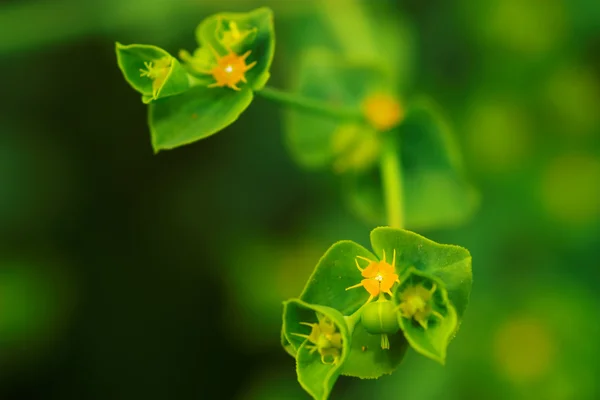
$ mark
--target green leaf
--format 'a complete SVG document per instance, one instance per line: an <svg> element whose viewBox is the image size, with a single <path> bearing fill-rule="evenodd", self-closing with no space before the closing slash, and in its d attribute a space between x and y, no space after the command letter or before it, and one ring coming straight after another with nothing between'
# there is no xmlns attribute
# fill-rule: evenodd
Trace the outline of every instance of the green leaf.
<svg viewBox="0 0 600 400"><path fill-rule="evenodd" d="M142 94L142 99L145 104L157 99L175 95L187 91L190 86L188 74L178 61L167 52L156 46L139 44L123 45L117 42L116 49L117 61L126 81L137 91Z"/></svg>
<svg viewBox="0 0 600 400"><path fill-rule="evenodd" d="M408 317L399 312L398 321L406 338L412 347L418 352L442 364L445 363L447 345L457 328L457 314L449 299L443 283L440 279L435 278L430 274L419 271L411 266L401 278L401 283L394 292L394 298L400 305L403 297L410 303L411 294L416 293L415 288L419 288L422 292L431 297L428 302L430 314L419 322L413 317Z"/></svg>
<svg viewBox="0 0 600 400"><path fill-rule="evenodd" d="M349 124L340 126L340 122L326 117L310 115L299 111L291 110L286 113L288 145L295 159L302 165L309 168L324 168L336 163L342 163L342 171L353 165L353 157L359 157L358 164L362 167L370 165L375 158L368 154L363 154L365 148L377 149L373 142L377 140L376 132L371 128L363 124ZM324 50L313 50L304 53L299 64L296 82L292 86L293 91L308 98L346 107L359 109L364 98L372 92L385 88L386 77L382 70L370 64L348 60ZM377 150L369 152L377 155Z"/></svg>
<svg viewBox="0 0 600 400"><path fill-rule="evenodd" d="M274 55L275 45L275 38L272 11L268 8L264 7L245 13L218 13L204 19L201 24L197 27L196 34L197 41L201 47L207 46L213 49L221 56L228 54L230 50L239 56L251 50L247 63L256 62L255 66L246 73L248 84L253 90L259 90L263 88L270 76L269 72Z"/></svg>
<svg viewBox="0 0 600 400"><path fill-rule="evenodd" d="M300 384L314 399L327 399L335 382L340 374L340 370L348 357L351 340L344 317L337 310L320 305L310 304L298 299L293 299L284 303L284 319L283 332L288 341L297 348L296 361L297 376ZM310 340L295 334L311 335L311 328L300 323L318 323L317 312L329 318L334 323L337 332L341 333L342 343L341 355L335 364L323 363L320 352L309 349L312 344Z"/></svg>
<svg viewBox="0 0 600 400"><path fill-rule="evenodd" d="M412 103L403 122L396 129L400 150L400 156L403 176L406 225L412 229L426 229L455 226L461 224L472 215L479 203L479 196L464 176L460 154L450 135L450 131L433 104L427 100L423 99ZM386 224L385 211L380 173L378 167L365 172L347 175L345 184L349 205L360 217L373 224Z"/></svg>
<svg viewBox="0 0 600 400"><path fill-rule="evenodd" d="M355 262L356 257L359 256L374 260L376 259L373 254L361 246L351 241L340 241L331 246L317 264L300 297L304 301L314 304L318 304L336 309L345 315L350 315L362 306L369 298L367 291L361 288L346 290L346 288L358 284L363 279L360 272L357 268Z"/></svg>
<svg viewBox="0 0 600 400"><path fill-rule="evenodd" d="M252 92L247 89L238 92L227 88L220 88L208 89L204 87L197 86L180 95L158 100L151 103L149 110L149 122L152 139L152 145L155 151L175 148L207 137L220 131L237 120L239 116L251 103L253 96Z"/></svg>
<svg viewBox="0 0 600 400"><path fill-rule="evenodd" d="M448 298L456 310L459 318L461 319L469 300L472 284L471 256L467 249L453 245L439 244L415 233L405 230L386 227L378 227L371 232L371 244L376 254L381 257L385 251L386 255L396 253L396 270L401 276L408 268L413 267L440 280L448 294Z"/></svg>
<svg viewBox="0 0 600 400"><path fill-rule="evenodd" d="M376 379L386 374L390 374L396 369L403 359L409 344L404 337L402 332L392 335L388 335L390 344L390 349L382 349L381 344L381 336L367 333L361 323L356 325L352 336L351 347L347 361L343 364L342 375L357 377L363 379Z"/></svg>

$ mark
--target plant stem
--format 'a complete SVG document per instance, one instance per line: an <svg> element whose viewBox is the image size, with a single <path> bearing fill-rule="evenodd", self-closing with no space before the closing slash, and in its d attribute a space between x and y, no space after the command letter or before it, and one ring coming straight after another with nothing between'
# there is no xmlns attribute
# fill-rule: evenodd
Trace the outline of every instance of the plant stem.
<svg viewBox="0 0 600 400"><path fill-rule="evenodd" d="M395 132L386 132L387 137L384 141L380 162L381 173L385 204L388 226L395 228L403 228L404 222L403 186L399 148Z"/></svg>
<svg viewBox="0 0 600 400"><path fill-rule="evenodd" d="M364 118L360 110L355 108L335 106L329 103L308 98L300 95L289 93L270 87L264 87L262 90L254 92L265 98L276 102L282 104L290 106L300 110L336 119L362 121Z"/></svg>

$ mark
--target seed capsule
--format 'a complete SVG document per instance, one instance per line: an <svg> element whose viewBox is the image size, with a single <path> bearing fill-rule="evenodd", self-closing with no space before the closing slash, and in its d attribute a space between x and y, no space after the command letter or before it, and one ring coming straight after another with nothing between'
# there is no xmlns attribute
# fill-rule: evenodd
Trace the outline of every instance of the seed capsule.
<svg viewBox="0 0 600 400"><path fill-rule="evenodd" d="M361 319L362 324L366 331L371 334L395 334L400 329L397 316L398 312L391 301L387 300L382 300L367 304L362 312Z"/></svg>

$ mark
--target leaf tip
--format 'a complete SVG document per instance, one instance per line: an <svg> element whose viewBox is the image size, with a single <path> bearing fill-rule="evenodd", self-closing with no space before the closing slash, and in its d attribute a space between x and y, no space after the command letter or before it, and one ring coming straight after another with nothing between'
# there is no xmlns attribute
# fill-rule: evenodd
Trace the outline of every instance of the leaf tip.
<svg viewBox="0 0 600 400"><path fill-rule="evenodd" d="M154 137L152 137L152 141L151 146L152 146L153 154L156 155L160 152L166 149L154 140Z"/></svg>

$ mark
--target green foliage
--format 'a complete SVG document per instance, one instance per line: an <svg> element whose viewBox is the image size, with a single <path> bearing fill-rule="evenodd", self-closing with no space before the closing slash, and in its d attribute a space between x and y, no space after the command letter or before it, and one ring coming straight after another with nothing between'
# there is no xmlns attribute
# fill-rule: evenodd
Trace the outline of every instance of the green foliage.
<svg viewBox="0 0 600 400"><path fill-rule="evenodd" d="M307 379L300 370L323 371L321 375L311 375L311 389L301 382L313 398L325 398L325 389L316 395L313 386L330 388L339 373L362 378L376 378L393 372L401 361L409 344L417 351L441 363L445 361L446 348L452 335L456 333L459 321L467 305L471 288L471 258L467 250L458 246L438 244L410 231L380 226L371 232L371 244L376 256L361 246L351 241L342 241L333 245L319 261L299 298L285 302L283 314L282 344L298 361L298 377L300 381ZM306 357L305 347L312 342L302 328L301 323L314 321L306 309L319 311L318 307L324 307L334 321L340 320L336 313L344 316L338 324L340 331L347 329L350 340L344 341L343 354L335 370L325 370L319 357ZM392 299L387 299L385 285L392 288ZM378 286L373 287L369 280L374 280ZM313 381L321 376L319 385ZM372 302L374 296L379 296L379 300ZM401 276L397 283L397 273Z"/></svg>
<svg viewBox="0 0 600 400"><path fill-rule="evenodd" d="M399 144L398 149L402 166L406 223L408 227L415 229L428 229L459 225L471 216L479 204L479 195L466 179L463 169L461 156L451 134L448 126L432 101L425 98L418 98L410 103L405 119L395 130ZM347 198L352 209L365 220L378 225L385 223L384 204L380 174L377 167L363 173L348 175L346 182Z"/></svg>
<svg viewBox="0 0 600 400"><path fill-rule="evenodd" d="M185 51L180 52L181 63L165 51L155 46L135 45L123 46L117 42L117 56L119 65L127 82L142 95L143 103L149 103L149 123L154 151L172 149L211 136L233 123L250 104L253 98L253 91L262 89L269 78L269 71L274 53L274 36L272 12L265 7L246 13L221 13L210 16L201 22L195 31L199 47L191 54Z"/></svg>
<svg viewBox="0 0 600 400"><path fill-rule="evenodd" d="M239 93L229 89L215 90L207 90L203 87L197 86L181 95L160 100L152 103L149 108L149 114L150 128L153 148L157 151L161 149L171 149L190 143L218 132L237 120L239 116L250 104L253 98L252 91L244 87Z"/></svg>
<svg viewBox="0 0 600 400"><path fill-rule="evenodd" d="M424 98L417 98L404 104L400 103L402 115L399 125L390 132L380 132L368 122L342 122L320 116L310 115L294 110L288 112L287 119L288 144L293 155L300 164L308 168L329 168L338 173L343 173L345 197L350 208L365 221L374 225L382 225L386 223L385 211L378 160L387 135L395 135L402 169L402 178L405 186L404 197L406 225L413 229L425 229L458 225L471 216L478 204L478 195L465 178L460 153L454 143L448 126L432 101ZM393 79L379 67L362 62L351 61L324 51L306 52L300 64L294 89L304 96L333 104L342 104L366 113L365 104L369 97L381 93L388 93Z"/></svg>
<svg viewBox="0 0 600 400"><path fill-rule="evenodd" d="M319 168L332 167L338 172L369 167L377 158L378 152L372 158L368 153L373 153L373 141L378 142L375 131L365 123L346 123L319 116L310 115L291 109L287 114L287 140L292 154L299 163L308 168ZM386 82L386 76L382 70L371 64L363 62L355 62L343 59L325 50L314 50L303 53L298 69L293 73L297 75L293 90L300 95L327 103L360 109L363 99L369 95L370 91L383 89Z"/></svg>
<svg viewBox="0 0 600 400"><path fill-rule="evenodd" d="M388 335L389 343L389 348L384 350L381 346L381 335L368 334L361 322L355 326L352 336L352 342L349 356L342 369L342 375L346 376L357 377L363 379L377 379L384 375L391 374L399 365L403 359L408 347L408 343L401 333L392 335Z"/></svg>
<svg viewBox="0 0 600 400"><path fill-rule="evenodd" d="M371 223L381 225L387 222L395 227L376 228L371 233L371 243L374 253L351 241L341 241L334 244L319 261L300 296L284 303L281 342L286 351L295 358L298 382L314 399L327 399L339 375L374 379L393 372L401 362L409 345L418 352L443 364L449 342L458 329L471 289L471 259L467 250L456 246L442 245L399 227L404 224L404 213L409 226L427 228L459 223L468 217L477 203L477 196L464 178L460 158L443 119L430 101L419 99L404 103L395 92L399 81L390 65L380 66L381 62L351 61L322 50L308 51L301 60L296 85L297 95L265 87L274 53L273 13L265 7L246 13L219 13L204 19L196 29L197 48L192 52L180 51L181 63L162 49L146 45L117 46L118 61L125 78L149 106L149 123L154 151L178 147L212 135L233 123L250 104L257 92L270 99L295 106L287 115L289 147L299 163L308 168L329 168L344 175L347 201L359 215Z"/></svg>

